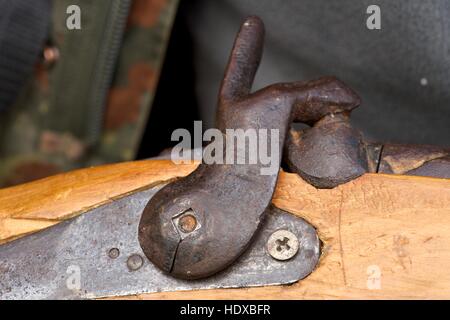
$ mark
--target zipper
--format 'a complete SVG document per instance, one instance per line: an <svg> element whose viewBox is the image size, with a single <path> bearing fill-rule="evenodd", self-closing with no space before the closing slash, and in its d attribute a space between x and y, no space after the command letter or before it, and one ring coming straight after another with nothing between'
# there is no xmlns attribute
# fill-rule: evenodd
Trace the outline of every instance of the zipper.
<svg viewBox="0 0 450 320"><path fill-rule="evenodd" d="M105 108L108 94L113 78L122 43L131 4L132 0L93 1L77 0L81 10L81 30L67 30L65 23L66 16L61 17L61 12L65 12L68 5L72 4L73 0L60 0L54 2L54 11L58 13L55 17L55 33L53 37L60 50L61 58L52 72L51 81L52 88L48 110L41 119L43 128L57 132L71 134L91 149L99 142L103 127Z"/></svg>
<svg viewBox="0 0 450 320"><path fill-rule="evenodd" d="M103 38L97 59L98 63L93 73L94 79L94 84L88 102L89 113L86 138L89 145L94 145L99 141L102 131L104 120L105 108L108 94L113 78L114 72L122 43L124 33L131 3L131 0L113 0L110 7L109 15L104 27L104 34Z"/></svg>

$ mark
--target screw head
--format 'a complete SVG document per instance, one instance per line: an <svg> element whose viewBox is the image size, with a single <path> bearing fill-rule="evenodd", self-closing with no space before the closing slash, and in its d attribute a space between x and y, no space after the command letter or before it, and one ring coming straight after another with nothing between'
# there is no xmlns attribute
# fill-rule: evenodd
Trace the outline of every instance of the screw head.
<svg viewBox="0 0 450 320"><path fill-rule="evenodd" d="M134 254L130 256L127 261L127 265L130 271L136 271L140 269L143 265L144 261L142 257L138 254Z"/></svg>
<svg viewBox="0 0 450 320"><path fill-rule="evenodd" d="M178 224L178 225L181 231L185 233L189 233L195 231L195 230L197 226L197 221L195 217L191 214L188 214L190 213L184 215L179 219Z"/></svg>
<svg viewBox="0 0 450 320"><path fill-rule="evenodd" d="M117 248L113 248L109 250L108 254L109 258L114 259L118 258L120 254L120 250Z"/></svg>
<svg viewBox="0 0 450 320"><path fill-rule="evenodd" d="M172 219L173 224L178 231L181 238L182 239L186 238L188 236L192 233L200 229L201 227L198 216L193 209L188 209L181 214L173 218Z"/></svg>
<svg viewBox="0 0 450 320"><path fill-rule="evenodd" d="M288 260L295 256L299 249L299 242L297 236L291 232L287 230L277 230L270 236L267 242L267 249L269 253L274 259L282 261Z"/></svg>

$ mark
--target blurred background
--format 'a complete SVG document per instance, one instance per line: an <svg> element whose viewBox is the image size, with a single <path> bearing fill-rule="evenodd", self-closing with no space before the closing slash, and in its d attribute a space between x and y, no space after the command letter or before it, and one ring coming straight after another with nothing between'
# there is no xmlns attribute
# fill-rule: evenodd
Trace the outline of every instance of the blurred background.
<svg viewBox="0 0 450 320"><path fill-rule="evenodd" d="M376 141L450 146L450 2L446 0L371 1L359 0L104 0L0 0L0 186L10 186L81 167L153 157L174 144L171 140L172 131L178 128L193 129L193 120L203 120L204 129L214 126L217 92L235 35L244 17L251 15L259 15L266 24L265 52L254 86L255 90L273 83L313 79L327 75L335 75L357 91L363 102L360 108L353 112L352 123L364 132L366 139ZM373 4L380 6L381 29L367 29L367 8ZM73 23L79 14L81 30Z"/></svg>

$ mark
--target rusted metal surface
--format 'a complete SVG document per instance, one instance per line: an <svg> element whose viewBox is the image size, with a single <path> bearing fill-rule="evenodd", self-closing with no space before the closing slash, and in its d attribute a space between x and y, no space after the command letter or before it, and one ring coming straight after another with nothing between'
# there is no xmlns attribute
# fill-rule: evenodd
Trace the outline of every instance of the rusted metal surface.
<svg viewBox="0 0 450 320"><path fill-rule="evenodd" d="M366 142L360 132L351 126L348 113L339 113L325 116L311 127L302 131L291 130L285 149L285 161L290 171L297 173L306 181L318 188L332 188L344 183L350 181L367 172L376 173L411 175L444 178L450 178L450 148L424 145L407 145L374 143Z"/></svg>
<svg viewBox="0 0 450 320"><path fill-rule="evenodd" d="M323 117L311 128L306 130L301 134L291 131L286 150L286 162L291 170L297 173L305 180L311 184L319 188L332 188L340 184L353 180L368 171L368 161L364 144L361 134L351 126L348 113L333 113Z"/></svg>
<svg viewBox="0 0 450 320"><path fill-rule="evenodd" d="M310 274L317 265L320 255L320 241L314 227L304 220L276 208L270 207L262 228L246 252L227 270L207 279L188 281L173 278L160 270L146 259L140 247L137 236L139 220L143 210L148 201L162 186L158 186L147 190L142 190L94 209L82 215L40 232L10 243L0 246L0 300L35 299L86 299L127 296L153 292L226 288L236 288L288 284L294 283ZM275 260L267 251L266 244L273 233L280 229L287 230L298 238L299 247L296 255L285 261Z"/></svg>
<svg viewBox="0 0 450 320"><path fill-rule="evenodd" d="M315 112L304 107L302 112L303 122L312 126L301 131L290 130L285 148L285 162L289 170L298 174L305 180L317 188L332 188L352 180L367 172L376 173L414 175L433 177L446 178L450 177L450 148L444 148L435 146L417 145L398 145L367 142L359 131L352 127L350 120L351 108L343 109L327 106L320 108L320 112ZM330 94L339 96L338 92Z"/></svg>
<svg viewBox="0 0 450 320"><path fill-rule="evenodd" d="M305 180L317 188L332 188L352 180L367 172L374 173L410 175L444 178L450 178L450 149L435 146L417 145L402 145L373 143L365 142L361 133L352 127L347 114L342 113L325 116L312 127L301 131L291 130L285 149L285 161L289 170L298 174Z"/></svg>
<svg viewBox="0 0 450 320"><path fill-rule="evenodd" d="M278 175L278 171L268 175L261 175L262 164L259 158L257 164L226 164L200 165L197 170L187 177L170 184L153 197L145 209L139 228L139 240L145 255L158 267L176 277L187 279L196 279L206 277L221 271L232 263L245 251L259 228L274 191ZM283 146L291 121L309 122L317 120L330 111L350 111L359 104L359 99L354 92L337 79L330 77L308 82L285 83L273 85L251 94L251 86L262 55L264 28L262 21L256 17L249 17L242 25L235 42L220 91L217 126L224 134L226 129L269 129L277 129L279 133L279 156L277 167L280 165ZM194 232L184 233L174 221L187 212L194 216L198 226ZM258 141L270 145L271 135L267 134L267 141Z"/></svg>
<svg viewBox="0 0 450 320"><path fill-rule="evenodd" d="M352 180L367 172L384 172L387 166L396 173L397 164L416 157L429 161L449 154L429 149L421 153L401 152L397 155L389 154L391 147L365 142L360 132L352 127L349 120L351 111L361 103L358 95L336 78L327 77L312 81L274 84L251 94L252 83L262 56L264 29L262 21L256 17L250 17L243 23L235 41L219 94L219 104L217 118L217 126L223 134L226 145L230 143L225 135L226 129L278 129L278 135L280 159L286 139L285 159L289 169L297 173L311 184L319 188L331 188ZM258 158L257 164L202 164L192 174L165 187L151 200L144 211L139 228L139 240L145 254L153 263L166 272L183 279L196 279L209 276L226 268L244 252L257 231L272 197L279 172L268 175L260 175L263 165ZM311 127L300 132L289 129L292 122L303 122ZM447 162L440 161L432 166L440 165L440 170L426 170L430 174L441 173ZM266 141L258 141L268 145L271 139L269 133ZM247 148L245 152L246 160L250 156ZM405 172L417 169L415 165Z"/></svg>
<svg viewBox="0 0 450 320"><path fill-rule="evenodd" d="M390 145L384 145L380 159L379 173L415 175L421 173L420 175L439 177L444 177L450 175L450 164L444 160L439 160L450 156L450 148L446 149L441 147L425 145L400 145L392 144Z"/></svg>
<svg viewBox="0 0 450 320"><path fill-rule="evenodd" d="M421 166L415 169L411 170L406 173L408 175L433 177L444 178L450 179L450 156L440 158L428 161Z"/></svg>

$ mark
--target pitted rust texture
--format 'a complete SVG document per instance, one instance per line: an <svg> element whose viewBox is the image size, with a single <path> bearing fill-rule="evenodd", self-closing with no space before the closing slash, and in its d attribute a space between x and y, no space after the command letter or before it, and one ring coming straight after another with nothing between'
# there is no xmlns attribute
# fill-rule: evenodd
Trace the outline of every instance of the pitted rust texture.
<svg viewBox="0 0 450 320"><path fill-rule="evenodd" d="M305 180L317 188L333 188L339 185L352 180L367 172L374 173L412 175L445 178L450 178L450 148L444 148L435 146L419 145L386 144L365 142L360 132L352 127L349 120L349 113L344 112L336 114L332 113L323 117L311 127L301 131L291 130L288 137L288 141L285 147L285 161L289 170L298 174Z"/></svg>
<svg viewBox="0 0 450 320"><path fill-rule="evenodd" d="M278 171L269 175L261 175L262 164L258 158L258 164L218 164L208 165L202 164L191 174L166 186L151 199L144 211L139 228L139 242L146 256L158 267L176 277L187 279L198 279L212 275L224 269L232 263L245 251L259 228L274 191L278 176ZM282 150L291 121L312 122L323 117L330 111L337 112L349 111L359 105L359 99L353 91L338 80L332 77L322 78L314 81L277 84L265 88L257 92L251 93L252 84L262 55L264 32L263 22L258 17L250 17L242 25L235 42L220 90L217 120L217 126L224 134L226 129L253 129L257 131L261 129L277 129L279 133L279 156L277 169L280 165ZM189 210L201 227L187 234L181 231L176 221L178 217ZM271 138L269 133L266 141L258 141L270 145Z"/></svg>
<svg viewBox="0 0 450 320"><path fill-rule="evenodd" d="M444 148L435 146L417 145L400 145L366 142L360 132L352 127L350 120L350 114L353 108L342 108L331 105L325 105L314 110L306 107L301 108L302 116L301 121L312 126L303 130L290 130L285 147L285 153L284 160L289 170L298 174L306 181L317 188L332 188L352 180L367 172L374 173L416 175L443 178L450 178L450 148ZM337 100L340 93L331 91L327 98Z"/></svg>
<svg viewBox="0 0 450 320"><path fill-rule="evenodd" d="M407 175L422 176L434 177L450 179L450 155L445 157L439 158L425 162L423 165L415 169L411 170L406 173Z"/></svg>
<svg viewBox="0 0 450 320"><path fill-rule="evenodd" d="M447 149L435 146L423 145L398 145L392 144L383 146L383 150L380 159L381 159L378 173L399 174L405 174L407 175L415 171L416 173L421 172L422 174L427 176L442 177L450 174L450 167L443 171L444 167L450 164L444 165L449 160L439 160L450 156L450 149ZM438 164L439 162L441 169L433 170L433 167ZM430 169L421 168L425 166Z"/></svg>
<svg viewBox="0 0 450 320"><path fill-rule="evenodd" d="M311 184L319 188L332 188L338 185L352 180L367 172L369 169L365 146L361 134L350 125L348 113L332 114L323 117L311 128L306 130L302 133L291 131L288 139L286 155L286 160L287 164L291 170L297 173L305 180Z"/></svg>
<svg viewBox="0 0 450 320"><path fill-rule="evenodd" d="M287 139L285 159L290 169L318 188L331 188L351 180L367 172L384 172L387 163L391 171L399 167L410 168L405 173L440 174L449 169L448 153L429 149L419 154L404 151L390 155L390 146L365 142L360 132L351 127L349 118L351 111L360 105L360 98L342 82L331 76L312 81L275 84L253 93L251 87L262 56L264 29L262 21L256 17L250 17L243 23L235 41L219 94L217 126L225 137L224 155L230 142L226 140L225 129L278 130L279 153L280 157ZM215 274L230 265L246 250L264 218L264 213L270 203L278 177L278 172L263 176L260 170L264 167L259 158L257 164L202 164L191 174L166 186L152 198L144 210L139 227L139 242L146 256L158 267L173 276L185 279L199 279ZM402 166L412 158L427 159L421 164L434 167L439 166L439 170L432 169L422 170L415 166ZM292 131L288 133L291 122L303 122L311 127L300 132ZM180 220L187 211L196 225L184 231L185 222ZM271 138L269 134L266 141L258 141L269 145ZM277 167L282 162L278 158ZM245 155L249 158L248 148Z"/></svg>

